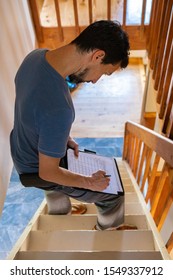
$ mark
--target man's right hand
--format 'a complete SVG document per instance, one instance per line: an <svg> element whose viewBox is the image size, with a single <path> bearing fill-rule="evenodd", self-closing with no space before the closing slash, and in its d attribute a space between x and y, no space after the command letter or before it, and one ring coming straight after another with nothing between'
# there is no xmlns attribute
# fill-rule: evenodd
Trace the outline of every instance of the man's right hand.
<svg viewBox="0 0 173 280"><path fill-rule="evenodd" d="M87 177L88 181L87 179L88 186L85 187L93 191L101 191L105 190L108 186L110 182L110 178L109 177L105 177L106 173L105 171L100 170L95 173L93 173L91 177Z"/></svg>

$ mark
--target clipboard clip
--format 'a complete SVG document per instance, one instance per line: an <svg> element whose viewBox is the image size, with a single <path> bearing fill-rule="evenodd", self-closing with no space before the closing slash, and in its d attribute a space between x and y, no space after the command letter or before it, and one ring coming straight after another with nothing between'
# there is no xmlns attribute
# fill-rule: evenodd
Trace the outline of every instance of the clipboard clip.
<svg viewBox="0 0 173 280"><path fill-rule="evenodd" d="M85 149L84 148L84 152L87 153L96 154L96 152L91 150Z"/></svg>

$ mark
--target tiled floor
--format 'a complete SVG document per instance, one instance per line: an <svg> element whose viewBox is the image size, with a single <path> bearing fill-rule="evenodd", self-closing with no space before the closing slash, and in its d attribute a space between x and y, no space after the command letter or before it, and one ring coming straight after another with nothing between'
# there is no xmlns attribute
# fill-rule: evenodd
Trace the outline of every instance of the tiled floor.
<svg viewBox="0 0 173 280"><path fill-rule="evenodd" d="M25 188L20 184L17 173L13 170L3 211L2 216L0 220L0 259L5 259L17 240L32 217L42 201L44 197L44 192L35 188ZM82 150L85 148L96 151L99 155L120 157L122 156L123 138L76 138L76 140L79 144L79 148Z"/></svg>

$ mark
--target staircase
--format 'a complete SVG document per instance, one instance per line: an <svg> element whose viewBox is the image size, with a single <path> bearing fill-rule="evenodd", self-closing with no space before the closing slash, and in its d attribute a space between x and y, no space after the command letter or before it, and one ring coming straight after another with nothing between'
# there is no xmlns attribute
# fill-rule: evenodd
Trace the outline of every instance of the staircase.
<svg viewBox="0 0 173 280"><path fill-rule="evenodd" d="M35 215L14 247L10 254L8 259L23 260L46 260L50 259L55 260L59 259L62 260L109 260L114 259L123 260L127 259L148 260L152 259L156 260L165 259L170 259L169 255L155 225L150 213L147 208L142 195L127 162L117 157L117 161L125 192L125 222L135 224L139 230L121 231L97 231L91 230L96 223L97 216L96 212L96 208L94 204L87 204L87 212L83 215L48 215L46 201L42 203ZM72 204L78 202L72 199Z"/></svg>

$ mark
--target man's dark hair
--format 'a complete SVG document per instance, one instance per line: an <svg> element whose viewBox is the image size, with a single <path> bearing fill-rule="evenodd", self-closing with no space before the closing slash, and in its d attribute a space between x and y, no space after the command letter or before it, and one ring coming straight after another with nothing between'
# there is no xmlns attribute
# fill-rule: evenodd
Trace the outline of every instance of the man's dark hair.
<svg viewBox="0 0 173 280"><path fill-rule="evenodd" d="M92 51L95 49L99 49L105 51L105 56L102 62L104 64L111 64L116 65L114 64L120 63L120 67L123 68L127 67L128 63L130 44L129 46L129 41L127 33L122 29L120 23L117 21L103 20L95 22L90 25L79 34L79 36L72 41L71 44L75 44L80 52L87 52Z"/></svg>

